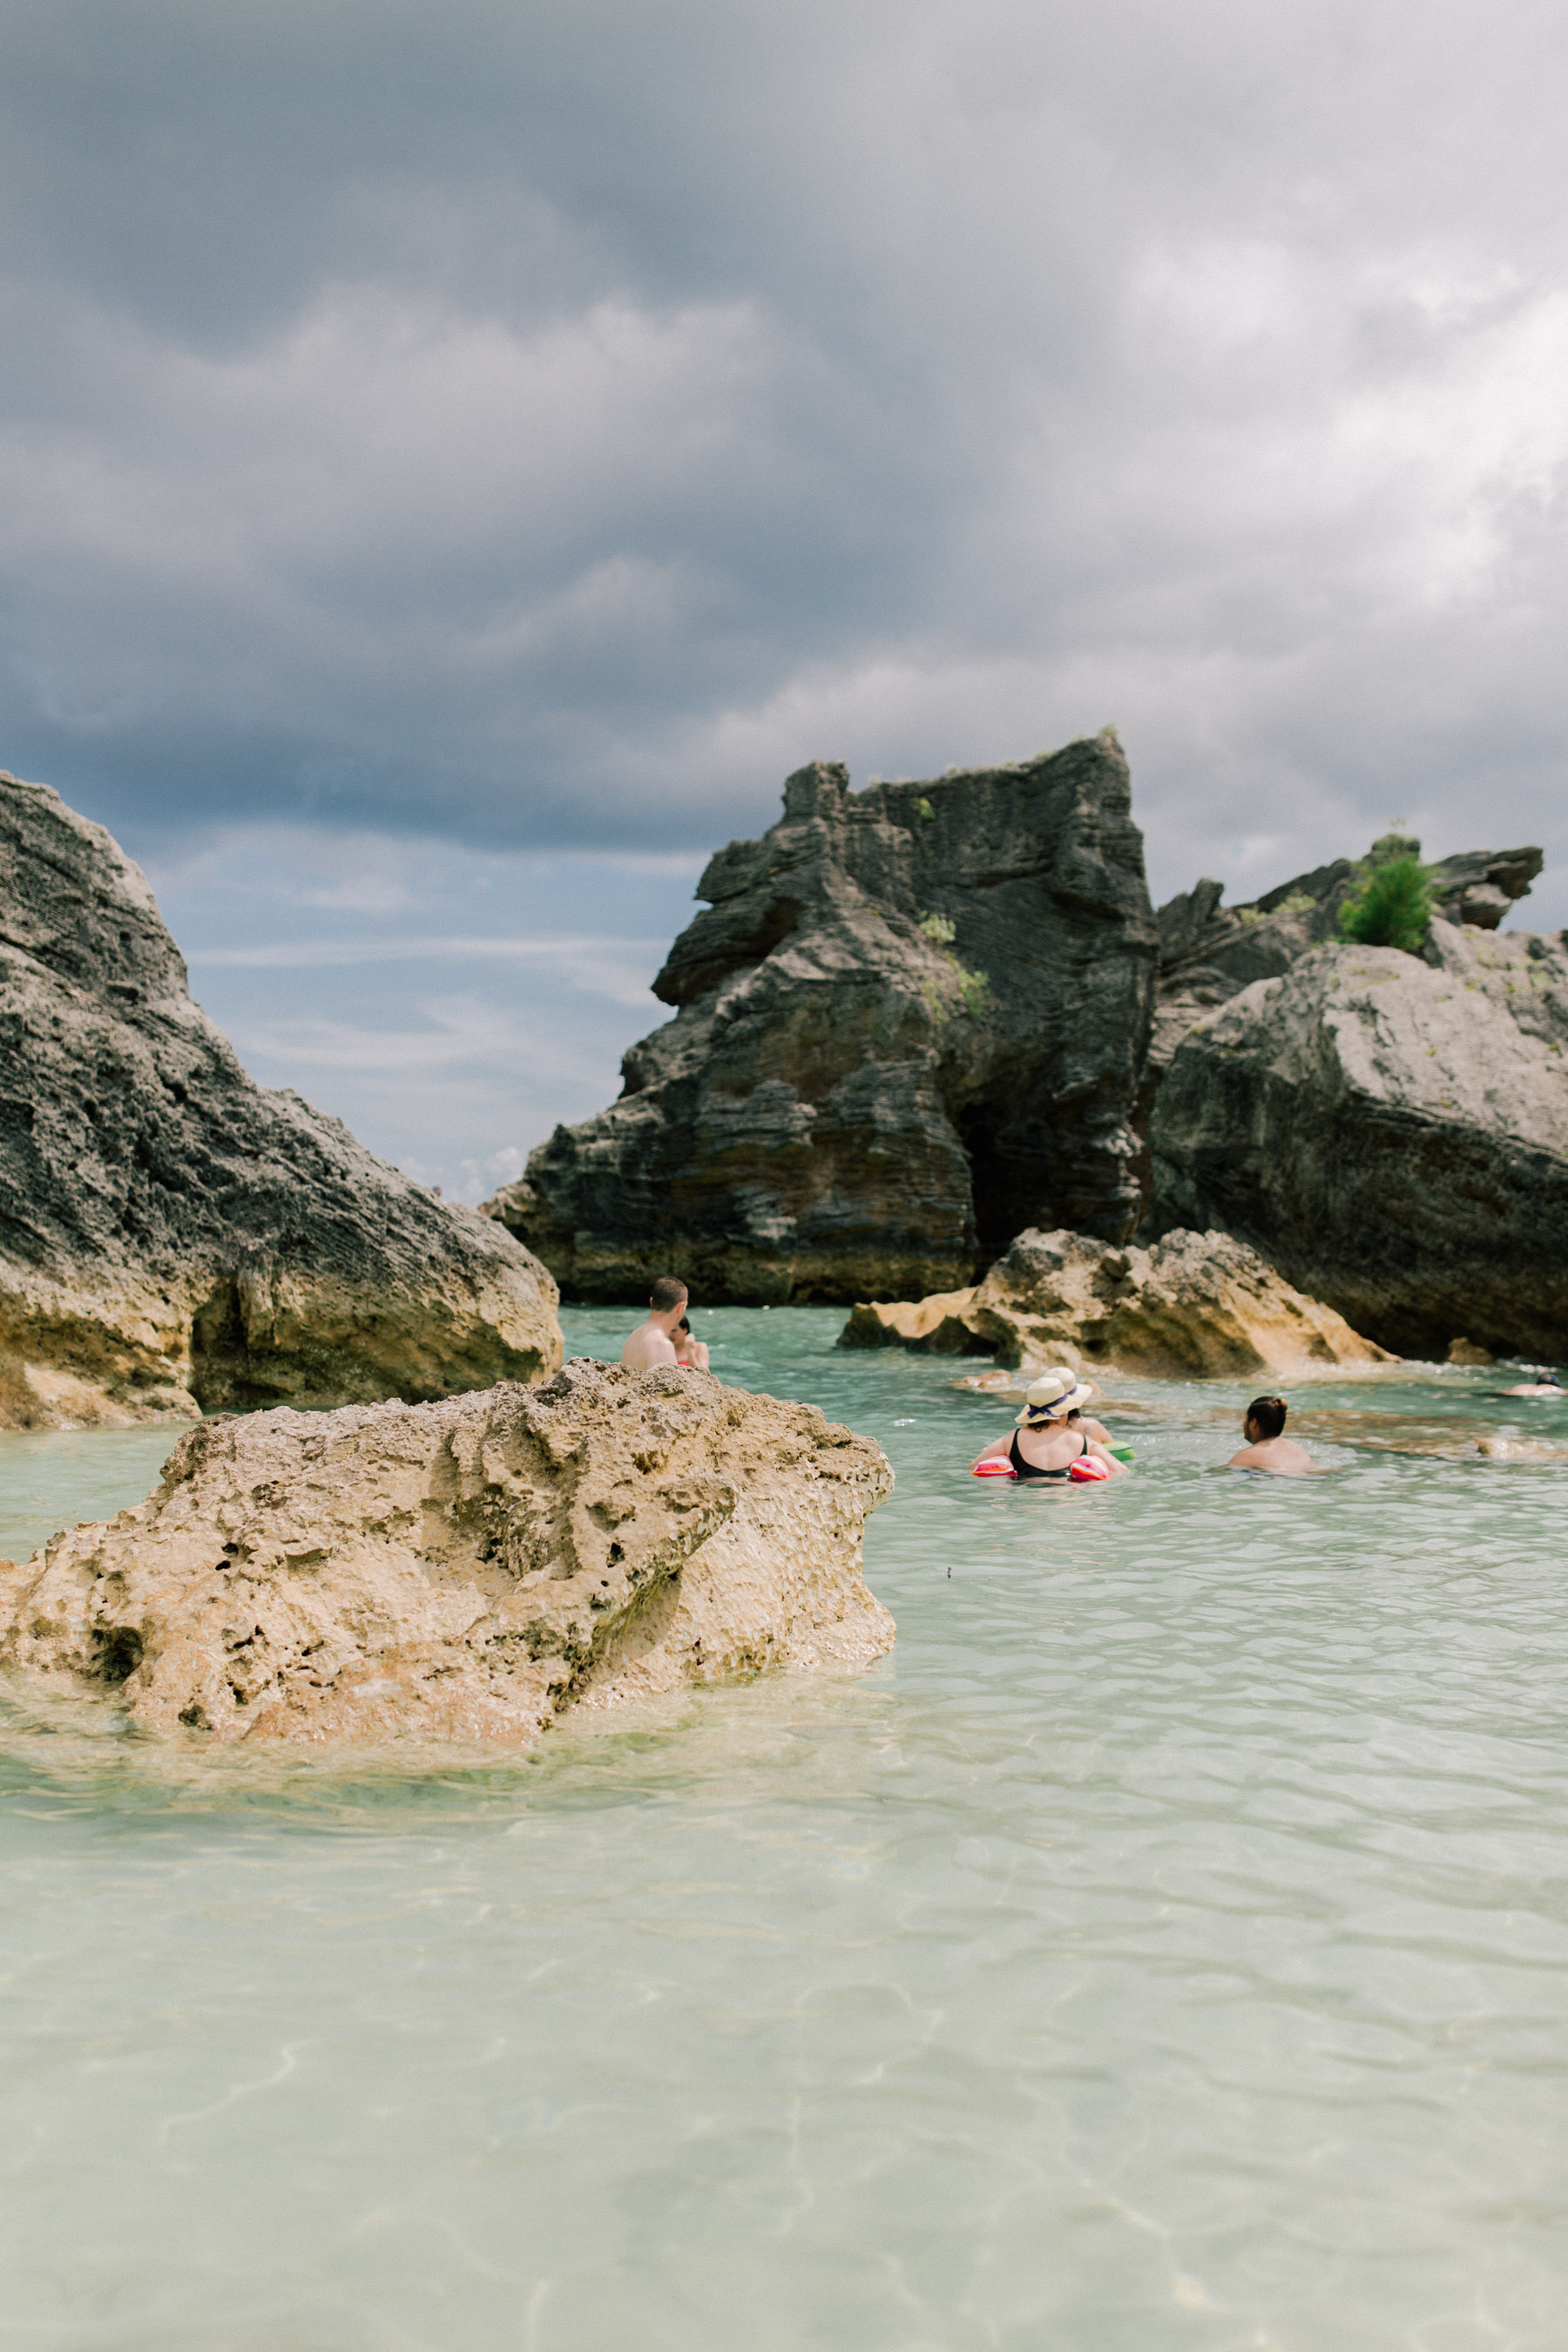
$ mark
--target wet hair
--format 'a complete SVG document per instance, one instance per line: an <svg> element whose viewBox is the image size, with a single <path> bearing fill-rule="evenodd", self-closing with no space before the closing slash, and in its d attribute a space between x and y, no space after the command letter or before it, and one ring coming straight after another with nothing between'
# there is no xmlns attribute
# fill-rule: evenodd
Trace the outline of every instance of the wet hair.
<svg viewBox="0 0 1568 2352"><path fill-rule="evenodd" d="M1278 1438L1283 1431L1289 1407L1279 1396L1268 1395L1255 1399L1247 1410L1246 1422L1258 1427L1264 1440Z"/></svg>
<svg viewBox="0 0 1568 2352"><path fill-rule="evenodd" d="M680 1331L689 1336L691 1328L688 1315L682 1314L678 1328Z"/></svg>
<svg viewBox="0 0 1568 2352"><path fill-rule="evenodd" d="M668 1313L677 1306L684 1303L689 1296L686 1285L676 1277L665 1276L658 1278L653 1283L650 1295L650 1307L654 1313Z"/></svg>

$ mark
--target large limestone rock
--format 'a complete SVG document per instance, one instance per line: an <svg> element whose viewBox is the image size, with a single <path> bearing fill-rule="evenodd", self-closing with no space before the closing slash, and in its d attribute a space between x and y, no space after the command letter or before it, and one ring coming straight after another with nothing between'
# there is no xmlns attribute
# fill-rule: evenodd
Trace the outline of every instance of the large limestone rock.
<svg viewBox="0 0 1568 2352"><path fill-rule="evenodd" d="M1148 1031L1155 936L1122 751L1110 734L1015 765L850 791L842 766L814 764L788 780L783 820L759 841L735 842L710 860L698 894L710 903L675 944L654 988L678 1016L626 1055L622 1099L593 1120L557 1132L531 1156L526 1181L490 1206L542 1256L571 1296L644 1297L650 1275L675 1271L705 1300L840 1299L963 1282L1022 1225L1044 1220L1115 1239L1129 1232L1141 1206L1131 1117Z"/></svg>
<svg viewBox="0 0 1568 2352"><path fill-rule="evenodd" d="M45 1426L279 1402L316 1406L395 1396L413 1400L545 1373L561 1360L556 1287L545 1269L497 1224L437 1201L294 1094L259 1089L188 992L184 966L142 876L103 830L72 813L50 789L0 775L0 1426Z"/></svg>
<svg viewBox="0 0 1568 2352"><path fill-rule="evenodd" d="M1338 938L1341 911L1360 882L1362 868L1342 857L1282 883L1255 900L1228 909L1221 905L1224 885L1205 877L1160 908L1157 919L1159 945L1155 1009L1144 1093L1149 1103L1189 1027L1258 980L1280 977L1314 947ZM1429 867L1434 905L1445 920L1493 931L1542 869L1543 853L1538 845L1515 849L1458 853ZM1419 855L1419 841L1391 835L1373 849L1405 847Z"/></svg>
<svg viewBox="0 0 1568 2352"><path fill-rule="evenodd" d="M1333 1310L1292 1288L1253 1250L1222 1232L1173 1232L1151 1248L1114 1247L1072 1232L1023 1232L977 1286L910 1303L857 1305L840 1339L845 1347L898 1345L942 1353L987 1354L1024 1373L1063 1362L1082 1370L1161 1377L1290 1377L1308 1369L1386 1360L1384 1349L1363 1339Z"/></svg>
<svg viewBox="0 0 1568 2352"><path fill-rule="evenodd" d="M541 1388L512 1385L411 1408L395 1402L311 1416L287 1410L201 1424L180 1441L150 1499L110 1522L57 1536L27 1567L0 1571L0 1663L120 1698L143 1730L179 1736L182 1727L226 1741L356 1742L408 1737L515 1743L531 1741L565 1710L779 1666L837 1669L865 1663L891 1645L893 1623L861 1579L862 1525L893 1484L881 1450L805 1404L782 1403L671 1367L639 1375L576 1360Z"/></svg>
<svg viewBox="0 0 1568 2352"><path fill-rule="evenodd" d="M1295 1284L1332 1304L1360 1329L1403 1354L1442 1358L1458 1335L1498 1354L1568 1357L1568 950L1562 939L1470 929L1436 920L1425 960L1394 950L1320 945L1279 977L1259 981L1189 1028L1154 1107L1152 1139L1158 1220L1166 1226L1217 1223L1255 1244Z"/></svg>

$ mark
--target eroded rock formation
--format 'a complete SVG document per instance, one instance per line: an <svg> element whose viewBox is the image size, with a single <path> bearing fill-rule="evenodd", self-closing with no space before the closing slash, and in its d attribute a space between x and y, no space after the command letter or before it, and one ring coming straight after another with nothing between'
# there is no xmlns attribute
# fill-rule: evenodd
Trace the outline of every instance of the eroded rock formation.
<svg viewBox="0 0 1568 2352"><path fill-rule="evenodd" d="M561 1360L556 1286L543 1267L497 1224L437 1201L294 1094L259 1089L188 992L184 966L142 876L102 829L72 813L50 789L0 775L0 1426L46 1426L289 1402L311 1406L395 1396L414 1399L543 1374Z"/></svg>
<svg viewBox="0 0 1568 2352"><path fill-rule="evenodd" d="M1386 1360L1384 1350L1360 1337L1338 1313L1291 1287L1252 1249L1222 1232L1173 1231L1151 1248L1114 1247L1068 1231L1022 1233L976 1286L910 1303L858 1304L840 1339L845 1347L898 1345L943 1353L988 1355L1025 1374L1062 1362L1078 1370L1161 1377L1289 1377L1306 1369Z"/></svg>
<svg viewBox="0 0 1568 2352"><path fill-rule="evenodd" d="M541 1387L511 1385L410 1408L395 1402L309 1416L288 1409L202 1423L179 1442L149 1500L110 1521L58 1535L30 1564L0 1571L0 1663L120 1699L143 1730L262 1742L364 1742L407 1738L527 1743L566 1710L779 1666L843 1669L887 1650L895 1629L860 1574L863 1522L893 1485L881 1450L805 1405L783 1403L668 1367L641 1376L576 1360Z"/></svg>
<svg viewBox="0 0 1568 2352"><path fill-rule="evenodd" d="M843 767L818 763L790 777L782 821L759 841L735 842L710 861L698 891L710 904L675 944L654 988L678 1016L626 1055L622 1099L583 1126L559 1129L531 1155L525 1181L490 1204L550 1265L570 1296L637 1299L654 1273L678 1271L703 1300L851 1299L871 1288L921 1291L965 1279L1023 1225L1044 1221L1116 1239L1130 1231L1141 1206L1131 1121L1147 1039L1155 940L1123 753L1110 733L1030 761L850 792Z"/></svg>
<svg viewBox="0 0 1568 2352"><path fill-rule="evenodd" d="M1568 949L1561 939L1471 929L1436 920L1424 961L1394 950L1321 944L1280 976L1256 982L1184 1034L1155 1104L1151 1135L1157 1219L1166 1226L1217 1223L1255 1244L1293 1283L1332 1304L1358 1328L1401 1354L1441 1358L1458 1334L1499 1355L1568 1357Z"/></svg>
<svg viewBox="0 0 1568 2352"><path fill-rule="evenodd" d="M1315 946L1338 938L1341 912L1361 879L1361 868L1342 857L1281 884L1255 900L1228 909L1221 905L1224 885L1207 878L1165 903L1158 912L1159 951L1155 1012L1145 1079L1145 1097L1150 1103L1186 1030L1216 1007L1259 980L1281 976ZM1492 930L1542 869L1543 853L1537 845L1510 850L1460 853L1429 867L1434 906L1451 923ZM1399 845L1418 855L1421 844L1412 837Z"/></svg>

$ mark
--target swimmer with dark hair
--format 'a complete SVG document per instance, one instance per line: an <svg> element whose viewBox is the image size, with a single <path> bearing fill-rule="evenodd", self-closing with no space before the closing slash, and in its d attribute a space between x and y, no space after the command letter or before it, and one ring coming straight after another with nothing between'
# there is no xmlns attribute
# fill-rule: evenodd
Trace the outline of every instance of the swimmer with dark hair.
<svg viewBox="0 0 1568 2352"><path fill-rule="evenodd" d="M1247 1410L1243 1433L1247 1444L1230 1460L1230 1468L1277 1475L1296 1476L1313 1475L1321 1469L1300 1445L1282 1435L1289 1407L1279 1396L1265 1396L1255 1399Z"/></svg>
<svg viewBox="0 0 1568 2352"><path fill-rule="evenodd" d="M1528 1381L1494 1393L1500 1396L1531 1398L1555 1398L1561 1400L1568 1393L1561 1385L1555 1370L1551 1368L1538 1368Z"/></svg>
<svg viewBox="0 0 1568 2352"><path fill-rule="evenodd" d="M710 1352L707 1345L693 1336L688 1316L683 1314L673 1336L676 1363L686 1367L708 1370L710 1367Z"/></svg>

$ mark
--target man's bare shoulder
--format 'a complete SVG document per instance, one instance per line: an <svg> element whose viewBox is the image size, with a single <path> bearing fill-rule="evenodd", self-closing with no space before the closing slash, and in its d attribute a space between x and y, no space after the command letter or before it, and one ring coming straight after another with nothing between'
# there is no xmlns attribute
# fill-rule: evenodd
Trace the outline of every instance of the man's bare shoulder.
<svg viewBox="0 0 1568 2352"><path fill-rule="evenodd" d="M647 1370L661 1364L672 1364L677 1360L673 1346L666 1332L650 1323L644 1323L629 1335L623 1348L621 1360L624 1369Z"/></svg>

